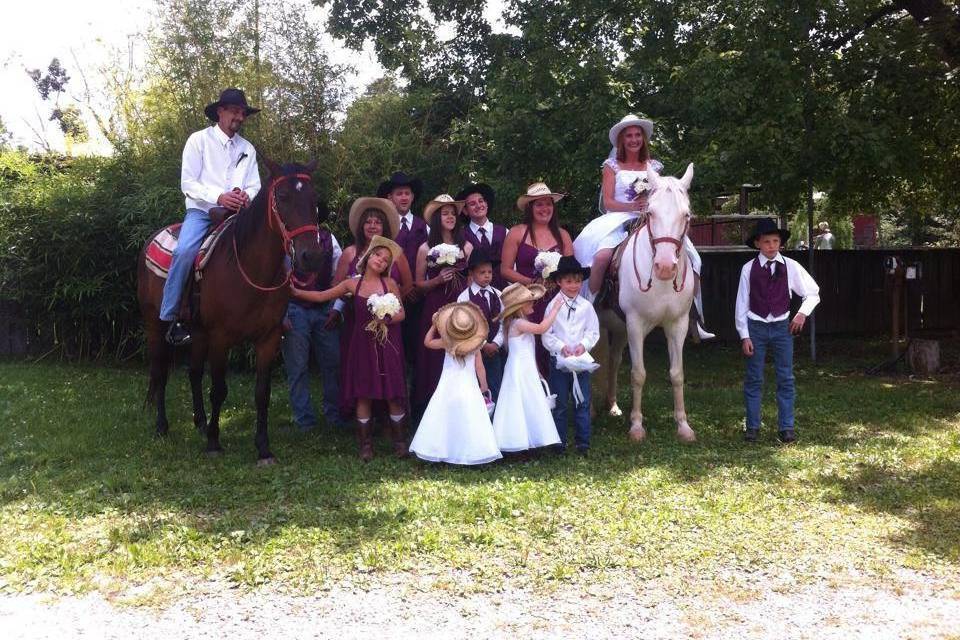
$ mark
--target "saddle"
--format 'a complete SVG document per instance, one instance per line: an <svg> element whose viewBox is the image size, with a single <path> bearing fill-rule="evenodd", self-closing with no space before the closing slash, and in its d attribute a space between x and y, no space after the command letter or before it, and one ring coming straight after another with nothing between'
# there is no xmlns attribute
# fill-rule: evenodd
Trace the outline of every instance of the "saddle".
<svg viewBox="0 0 960 640"><path fill-rule="evenodd" d="M191 320L198 305L199 289L194 283L199 283L202 278L202 272L224 232L236 219L228 209L216 207L210 210L211 224L210 229L204 238L192 267L193 277L187 280L187 289L181 297L180 319ZM163 280L167 278L172 262L172 256L177 246L182 223L175 223L160 230L153 238L146 249L144 259L146 268Z"/></svg>
<svg viewBox="0 0 960 640"><path fill-rule="evenodd" d="M628 237L615 248L602 285L596 297L595 305L598 310L612 310L623 322L627 322L625 315L619 304L619 269L628 239L646 223L644 219L636 219L625 224L625 229Z"/></svg>

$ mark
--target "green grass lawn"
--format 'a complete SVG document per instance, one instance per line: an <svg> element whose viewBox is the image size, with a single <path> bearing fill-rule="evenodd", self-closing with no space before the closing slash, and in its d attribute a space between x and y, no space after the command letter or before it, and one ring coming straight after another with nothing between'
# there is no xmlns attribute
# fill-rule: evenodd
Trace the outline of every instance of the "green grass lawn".
<svg viewBox="0 0 960 640"><path fill-rule="evenodd" d="M252 374L232 374L223 424L224 457L207 458L191 423L186 372L177 371L168 393L172 435L161 441L152 436L153 413L143 410L146 370L85 365L1 363L0 381L0 590L119 591L153 582L190 584L191 579L216 579L244 587L266 584L308 591L349 575L355 580L381 572L416 572L443 588L494 590L507 582L539 588L565 582L589 583L611 576L717 576L729 571L792 574L800 579L852 573L884 579L904 567L953 576L960 565L960 383L947 377L931 380L865 377L861 371L884 356L882 344L822 343L824 362L815 367L798 356L798 445L777 447L773 429L765 428L759 445L748 446L740 441L742 359L734 348L714 345L687 349L687 407L700 443L687 447L675 442L664 347L652 344L645 407L650 440L641 446L628 441L626 420L598 419L590 458L546 457L527 463L500 463L481 469L443 467L392 459L382 438L373 463L360 464L350 432L299 435L286 428L290 417L283 380L275 380L270 423L279 466L256 468L253 444ZM620 402L628 411L630 397L624 386ZM765 408L775 409L770 383Z"/></svg>

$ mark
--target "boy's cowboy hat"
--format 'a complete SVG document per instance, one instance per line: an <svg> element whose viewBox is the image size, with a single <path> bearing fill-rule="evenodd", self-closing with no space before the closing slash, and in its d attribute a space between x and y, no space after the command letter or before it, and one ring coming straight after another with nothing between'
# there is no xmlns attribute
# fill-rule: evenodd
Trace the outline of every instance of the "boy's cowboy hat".
<svg viewBox="0 0 960 640"><path fill-rule="evenodd" d="M382 247L386 248L390 251L391 259L384 273L389 274L393 264L402 253L402 248L391 239L380 236L374 236L371 240L367 248L357 262L357 272L361 277L365 268L365 262L369 255L375 250Z"/></svg>
<svg viewBox="0 0 960 640"><path fill-rule="evenodd" d="M243 91L236 88L229 88L222 91L218 100L206 106L204 112L207 118L213 122L218 122L219 117L217 113L217 109L222 106L240 106L244 108L247 116L260 112L260 109L249 106L247 102Z"/></svg>
<svg viewBox="0 0 960 640"><path fill-rule="evenodd" d="M541 182L537 182L528 186L526 193L518 197L516 204L519 211L524 211L526 206L530 201L539 199L545 197L550 197L555 203L561 200L565 194L553 193L545 183Z"/></svg>
<svg viewBox="0 0 960 640"><path fill-rule="evenodd" d="M498 257L491 255L486 249L479 247L473 250L470 255L466 265L465 270L469 271L483 264L490 264L495 267L497 265L502 261Z"/></svg>
<svg viewBox="0 0 960 640"><path fill-rule="evenodd" d="M612 146L616 148L618 141L618 137L621 131L626 128L632 126L640 127L644 131L647 142L652 138L653 130L653 121L630 114L624 117L609 130L609 140Z"/></svg>
<svg viewBox="0 0 960 640"><path fill-rule="evenodd" d="M525 285L521 283L513 283L505 288L501 294L502 311L497 319L502 320L512 315L515 311L528 303L537 301L545 295L546 291L545 287L537 284Z"/></svg>
<svg viewBox="0 0 960 640"><path fill-rule="evenodd" d="M774 220L770 218L763 218L757 222L752 233L746 241L746 246L752 249L757 249L756 242L761 236L771 234L779 234L781 240L781 244L785 245L791 234L789 230L779 228Z"/></svg>
<svg viewBox="0 0 960 640"><path fill-rule="evenodd" d="M468 196L475 193L480 194L487 203L488 210L492 210L495 202L495 192L491 186L483 183L471 183L462 189L454 196L457 201L465 201Z"/></svg>
<svg viewBox="0 0 960 640"><path fill-rule="evenodd" d="M451 205L455 208L455 212L459 215L462 211L465 203L460 200L456 200L448 194L440 194L425 205L423 212L423 219L429 224L434 211L445 205Z"/></svg>
<svg viewBox="0 0 960 640"><path fill-rule="evenodd" d="M445 350L458 357L462 357L479 349L487 340L489 328L483 313L477 305L469 302L458 302L448 304L440 308L433 316L433 322L436 326L441 340L443 341Z"/></svg>
<svg viewBox="0 0 960 640"><path fill-rule="evenodd" d="M550 278L556 281L564 275L579 273L584 279L588 279L592 268L582 266L574 256L563 256L558 262L557 267L554 272L550 274Z"/></svg>
<svg viewBox="0 0 960 640"><path fill-rule="evenodd" d="M395 238L400 228L400 220L399 215L393 203L385 198L362 197L356 199L351 206L348 218L348 223L350 231L356 236L362 233L362 229L358 229L363 213L369 209L373 209L383 212L387 220L387 224L388 228L383 232L391 238Z"/></svg>
<svg viewBox="0 0 960 640"><path fill-rule="evenodd" d="M423 184L420 179L410 176L403 172L396 172L391 175L389 179L381 183L377 190L377 196L383 198L387 197L395 188L405 186L410 188L413 192L415 201L419 198L423 188Z"/></svg>

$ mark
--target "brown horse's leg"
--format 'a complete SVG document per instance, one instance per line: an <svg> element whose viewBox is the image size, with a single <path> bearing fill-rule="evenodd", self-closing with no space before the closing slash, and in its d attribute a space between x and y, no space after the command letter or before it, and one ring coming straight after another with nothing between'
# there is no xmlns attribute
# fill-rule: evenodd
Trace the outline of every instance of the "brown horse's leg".
<svg viewBox="0 0 960 640"><path fill-rule="evenodd" d="M270 464L277 461L269 448L268 429L267 420L271 388L270 387L270 378L271 368L279 347L281 337L282 336L279 324L267 337L256 345L256 383L255 398L257 414L257 422L255 438L255 443L258 453L258 464Z"/></svg>
<svg viewBox="0 0 960 640"><path fill-rule="evenodd" d="M215 343L210 345L208 349L210 365L211 385L210 397L211 405L211 415L207 427L207 441L206 452L211 453L217 453L223 451L219 439L219 418L222 405L227 396L226 369L228 350L223 346Z"/></svg>
<svg viewBox="0 0 960 640"><path fill-rule="evenodd" d="M146 329L148 340L148 353L150 366L147 402L156 406L156 436L166 436L170 430L165 408L165 390L168 378L171 350L164 340L162 323L157 322L147 322Z"/></svg>
<svg viewBox="0 0 960 640"><path fill-rule="evenodd" d="M207 357L207 345L206 336L196 331L192 344L189 371L189 378L191 387L194 424L201 436L205 436L207 432L207 418L205 410L202 386L205 362Z"/></svg>

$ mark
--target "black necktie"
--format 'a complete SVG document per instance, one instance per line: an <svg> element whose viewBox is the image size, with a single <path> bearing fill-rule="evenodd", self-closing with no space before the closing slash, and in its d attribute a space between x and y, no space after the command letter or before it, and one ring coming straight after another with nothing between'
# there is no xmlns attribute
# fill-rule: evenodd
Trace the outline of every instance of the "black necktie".
<svg viewBox="0 0 960 640"><path fill-rule="evenodd" d="M773 261L767 261L765 267L768 272L770 279L773 279L774 275L774 272Z"/></svg>
<svg viewBox="0 0 960 640"><path fill-rule="evenodd" d="M481 247L489 248L490 243L487 237L487 233L485 227L478 227L478 231L480 235L480 243Z"/></svg>
<svg viewBox="0 0 960 640"><path fill-rule="evenodd" d="M408 227L406 217L402 218L401 232L405 232L404 233L409 231L409 227Z"/></svg>
<svg viewBox="0 0 960 640"><path fill-rule="evenodd" d="M479 291L481 302L481 307L485 314L488 319L491 315L491 312L489 299L488 294L488 290L482 287Z"/></svg>
<svg viewBox="0 0 960 640"><path fill-rule="evenodd" d="M576 309L576 307L575 303L573 304L567 303L568 310L567 319L569 320Z"/></svg>

